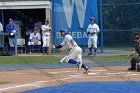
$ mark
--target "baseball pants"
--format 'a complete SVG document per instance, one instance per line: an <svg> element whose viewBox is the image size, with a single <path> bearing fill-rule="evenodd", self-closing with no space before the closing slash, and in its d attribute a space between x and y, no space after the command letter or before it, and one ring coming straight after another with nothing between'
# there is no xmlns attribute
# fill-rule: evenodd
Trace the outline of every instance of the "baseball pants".
<svg viewBox="0 0 140 93"><path fill-rule="evenodd" d="M94 49L95 48L97 48L97 36L90 36L88 40L88 48L91 48L93 44Z"/></svg>
<svg viewBox="0 0 140 93"><path fill-rule="evenodd" d="M66 61L68 63L70 59L74 59L78 62L82 62L82 49L78 46L76 46L73 50L69 51L71 52L69 53L67 58Z"/></svg>
<svg viewBox="0 0 140 93"><path fill-rule="evenodd" d="M43 42L43 47L49 47L50 45L50 36L42 36Z"/></svg>

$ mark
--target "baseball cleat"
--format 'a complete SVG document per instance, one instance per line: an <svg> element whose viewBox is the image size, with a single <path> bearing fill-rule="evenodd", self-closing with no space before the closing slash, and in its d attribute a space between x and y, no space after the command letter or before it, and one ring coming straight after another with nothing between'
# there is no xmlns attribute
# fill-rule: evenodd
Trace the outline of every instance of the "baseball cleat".
<svg viewBox="0 0 140 93"><path fill-rule="evenodd" d="M83 62L79 62L77 65L78 67L78 71L81 69L82 63Z"/></svg>
<svg viewBox="0 0 140 93"><path fill-rule="evenodd" d="M96 56L96 53L94 53L94 56Z"/></svg>
<svg viewBox="0 0 140 93"><path fill-rule="evenodd" d="M87 67L87 68L83 74L88 74L89 72L89 67Z"/></svg>
<svg viewBox="0 0 140 93"><path fill-rule="evenodd" d="M128 70L136 70L136 68L130 68L132 67L128 68Z"/></svg>
<svg viewBox="0 0 140 93"><path fill-rule="evenodd" d="M88 54L88 55L92 55L92 52L91 52L89 53Z"/></svg>

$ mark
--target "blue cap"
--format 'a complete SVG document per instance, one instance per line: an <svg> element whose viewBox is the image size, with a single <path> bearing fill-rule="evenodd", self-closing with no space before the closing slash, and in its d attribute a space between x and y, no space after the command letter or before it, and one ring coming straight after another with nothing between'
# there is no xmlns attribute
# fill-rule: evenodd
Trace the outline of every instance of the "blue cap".
<svg viewBox="0 0 140 93"><path fill-rule="evenodd" d="M91 20L95 20L95 18L93 17L91 18L89 19Z"/></svg>
<svg viewBox="0 0 140 93"><path fill-rule="evenodd" d="M11 19L10 17L9 21L13 21L12 17Z"/></svg>

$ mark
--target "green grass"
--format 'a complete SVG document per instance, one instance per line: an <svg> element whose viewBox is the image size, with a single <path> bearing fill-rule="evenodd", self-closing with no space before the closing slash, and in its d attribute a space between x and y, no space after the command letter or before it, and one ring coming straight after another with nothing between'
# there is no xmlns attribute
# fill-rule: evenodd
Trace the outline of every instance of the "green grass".
<svg viewBox="0 0 140 93"><path fill-rule="evenodd" d="M120 50L129 51L133 51L134 49L134 47L104 47L105 50Z"/></svg>
<svg viewBox="0 0 140 93"><path fill-rule="evenodd" d="M114 55L116 56L112 55L114 56L102 56L90 57L89 59L94 61L97 62L128 62L132 59L130 58L128 58L127 55Z"/></svg>
<svg viewBox="0 0 140 93"><path fill-rule="evenodd" d="M0 85L2 85L10 83L11 82L0 82Z"/></svg>
<svg viewBox="0 0 140 93"><path fill-rule="evenodd" d="M125 45L121 46L115 46L111 45L113 46L104 46L103 49L106 50L120 50L129 51L133 51L134 50L134 46L123 46ZM100 46L98 46L98 50L100 50ZM88 49L88 46L86 46L86 49ZM79 46L82 48L83 48L83 46Z"/></svg>
<svg viewBox="0 0 140 93"><path fill-rule="evenodd" d="M25 65L40 64L58 64L60 59L59 57L51 56L0 56L0 64L1 66L12 65ZM102 56L90 57L89 58L89 59L97 62L129 62L131 58L128 58L127 55L120 55L106 56L100 55Z"/></svg>
<svg viewBox="0 0 140 93"><path fill-rule="evenodd" d="M60 58L52 56L0 56L0 65L22 65L37 64L55 64L59 62Z"/></svg>

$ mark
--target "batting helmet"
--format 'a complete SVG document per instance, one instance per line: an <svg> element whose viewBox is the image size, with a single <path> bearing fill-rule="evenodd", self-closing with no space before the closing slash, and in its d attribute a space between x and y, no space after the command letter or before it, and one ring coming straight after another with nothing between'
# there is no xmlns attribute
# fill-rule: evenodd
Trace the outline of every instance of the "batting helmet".
<svg viewBox="0 0 140 93"><path fill-rule="evenodd" d="M67 33L68 35L68 29L62 29L61 28L60 33L64 32L66 36Z"/></svg>

